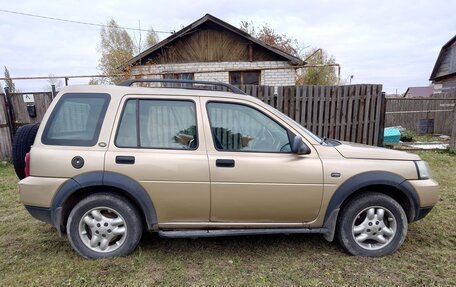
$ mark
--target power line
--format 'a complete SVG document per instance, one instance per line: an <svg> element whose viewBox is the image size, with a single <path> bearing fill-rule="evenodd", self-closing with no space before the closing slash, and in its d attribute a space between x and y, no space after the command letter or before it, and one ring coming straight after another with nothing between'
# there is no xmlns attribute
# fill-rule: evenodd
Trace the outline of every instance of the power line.
<svg viewBox="0 0 456 287"><path fill-rule="evenodd" d="M26 13L22 12L0 9L0 12L32 17L58 21L71 23L87 25L101 27L117 28L122 29L136 31L141 31L146 32L150 30L148 30L136 28L126 27L116 27L108 25L102 24L85 22L58 18L39 15ZM160 31L154 30L155 33L162 33L171 34L174 32L168 31Z"/></svg>

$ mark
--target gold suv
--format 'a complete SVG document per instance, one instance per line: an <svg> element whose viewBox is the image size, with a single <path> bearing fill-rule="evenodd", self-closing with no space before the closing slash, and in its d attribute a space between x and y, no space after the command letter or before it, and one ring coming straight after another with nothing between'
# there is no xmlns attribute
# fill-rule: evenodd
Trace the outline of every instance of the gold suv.
<svg viewBox="0 0 456 287"><path fill-rule="evenodd" d="M307 233L320 233L329 241L337 237L341 245L352 255L381 256L391 254L400 247L406 236L408 224L424 217L438 201L438 184L431 179L427 165L417 155L388 149L319 138L279 111L227 84L190 81L166 81L177 87L157 88L130 86L136 82L156 82L156 80L129 80L118 86L72 86L64 88L51 104L41 124L24 126L17 133L14 145L14 163L18 175L21 200L32 216L55 226L61 235L66 233L73 248L86 259L126 255L135 249L144 230L158 232L159 236L168 238ZM216 85L229 91L201 90L208 85Z"/></svg>

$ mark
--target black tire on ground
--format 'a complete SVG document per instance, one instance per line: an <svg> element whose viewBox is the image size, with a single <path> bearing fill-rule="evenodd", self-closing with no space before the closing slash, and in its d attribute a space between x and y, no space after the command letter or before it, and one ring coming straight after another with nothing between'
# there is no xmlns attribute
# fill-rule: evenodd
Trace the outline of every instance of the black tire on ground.
<svg viewBox="0 0 456 287"><path fill-rule="evenodd" d="M406 215L401 205L392 198L384 194L376 192L365 192L356 196L342 209L338 219L336 234L339 242L346 251L353 255L360 256L373 256L371 257L385 256L393 253L401 246L405 239L407 233L408 223ZM373 208L374 209L370 216L375 215L374 219L370 220L367 212ZM384 216L378 216L384 219L379 221L376 215L380 215L379 210L383 210ZM384 242L376 240L374 236L380 236ZM356 230L355 226L360 228L360 230ZM390 236L392 230L396 231ZM354 238L357 237L358 241Z"/></svg>
<svg viewBox="0 0 456 287"><path fill-rule="evenodd" d="M19 179L25 178L25 158L26 154L30 151L31 147L33 144L40 124L27 124L22 126L17 130L13 141L12 150L12 158L15 171Z"/></svg>
<svg viewBox="0 0 456 287"><path fill-rule="evenodd" d="M82 256L89 259L94 259L128 255L135 249L141 239L143 228L141 217L136 207L126 198L118 194L106 192L101 192L89 196L80 201L72 210L69 216L67 224L67 236L74 250ZM96 218L91 211L96 210L105 210L110 209L114 213L102 213L104 217ZM115 233L116 228L124 228L125 232L117 237L109 238L109 235ZM104 238L109 239L109 247L103 251L101 242ZM113 226L111 220L121 217L123 224ZM92 248L89 246L95 234L99 238L95 238L96 243ZM92 227L85 222L91 221ZM115 248L111 252L110 248ZM81 232L81 224L83 227Z"/></svg>

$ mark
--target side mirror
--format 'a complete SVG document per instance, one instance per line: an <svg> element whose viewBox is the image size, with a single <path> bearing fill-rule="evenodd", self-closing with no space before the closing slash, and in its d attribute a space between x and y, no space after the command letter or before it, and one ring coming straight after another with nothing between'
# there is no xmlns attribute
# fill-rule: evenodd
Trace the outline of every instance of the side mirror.
<svg viewBox="0 0 456 287"><path fill-rule="evenodd" d="M297 136L295 136L293 140L292 147L292 152L296 154L310 154L311 152L310 148L304 143L301 137Z"/></svg>

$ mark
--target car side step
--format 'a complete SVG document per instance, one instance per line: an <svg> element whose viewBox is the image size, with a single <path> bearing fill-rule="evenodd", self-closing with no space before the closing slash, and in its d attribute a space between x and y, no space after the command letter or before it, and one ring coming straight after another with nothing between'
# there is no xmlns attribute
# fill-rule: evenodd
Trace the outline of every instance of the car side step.
<svg viewBox="0 0 456 287"><path fill-rule="evenodd" d="M194 230L164 231L162 230L158 231L159 237L170 238L191 238L229 236L257 235L284 234L308 234L310 233L325 234L329 231L324 228L316 228L312 229L308 228L275 228L273 229L241 229L205 230Z"/></svg>

